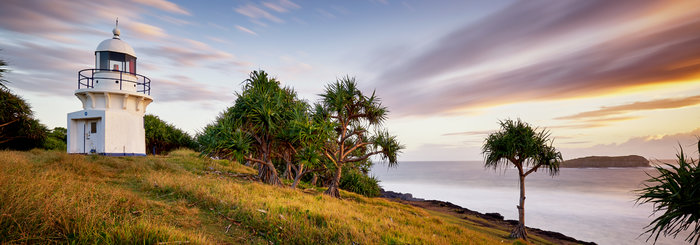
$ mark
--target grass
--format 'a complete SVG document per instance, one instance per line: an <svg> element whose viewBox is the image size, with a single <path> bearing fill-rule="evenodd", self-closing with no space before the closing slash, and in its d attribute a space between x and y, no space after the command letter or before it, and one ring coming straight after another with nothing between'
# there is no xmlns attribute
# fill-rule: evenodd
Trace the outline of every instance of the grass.
<svg viewBox="0 0 700 245"><path fill-rule="evenodd" d="M341 201L322 195L322 189L310 188L302 190L275 187L248 180L246 176L256 174L255 170L236 163L201 158L193 151L177 150L167 156L129 157L111 157L74 155L53 151L32 150L28 152L0 151L0 243L65 243L88 244L100 243L115 244L176 244L180 243L201 244L354 244L511 244L521 242L507 239L507 231L483 227L459 218L377 198L368 198L344 191ZM534 239L538 244L548 242Z"/></svg>

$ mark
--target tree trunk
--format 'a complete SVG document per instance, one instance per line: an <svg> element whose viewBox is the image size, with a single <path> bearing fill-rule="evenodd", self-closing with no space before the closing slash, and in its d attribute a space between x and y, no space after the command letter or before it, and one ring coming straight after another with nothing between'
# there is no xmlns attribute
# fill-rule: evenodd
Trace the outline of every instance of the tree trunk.
<svg viewBox="0 0 700 245"><path fill-rule="evenodd" d="M331 196L331 197L340 198L339 189L339 182L341 177L342 171L342 167L338 166L336 173L328 188L324 193L325 194Z"/></svg>
<svg viewBox="0 0 700 245"><path fill-rule="evenodd" d="M525 227L525 215L524 211L525 197L525 177L521 172L520 177L520 201L517 207L519 215L519 221L517 226L513 230L510 235L511 238L520 238L527 241L527 233Z"/></svg>
<svg viewBox="0 0 700 245"><path fill-rule="evenodd" d="M286 163L286 168L284 174L283 172L283 177L284 179L291 180L292 178L292 171L291 162L289 161L285 161Z"/></svg>
<svg viewBox="0 0 700 245"><path fill-rule="evenodd" d="M311 185L315 186L317 185L318 175L319 174L314 173L311 180Z"/></svg>
<svg viewBox="0 0 700 245"><path fill-rule="evenodd" d="M304 169L304 165L302 164L300 164L292 185L291 188L294 190L302 177L304 173L305 175Z"/></svg>
<svg viewBox="0 0 700 245"><path fill-rule="evenodd" d="M264 164L259 163L258 166L259 175L258 175L260 179L263 183L274 185L281 186L282 184L278 176L278 174L273 164L269 161Z"/></svg>

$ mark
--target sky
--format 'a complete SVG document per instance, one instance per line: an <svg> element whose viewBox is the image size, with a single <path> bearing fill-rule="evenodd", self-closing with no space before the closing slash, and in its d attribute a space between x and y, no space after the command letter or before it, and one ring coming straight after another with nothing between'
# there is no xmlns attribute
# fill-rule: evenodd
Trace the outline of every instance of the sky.
<svg viewBox="0 0 700 245"><path fill-rule="evenodd" d="M10 71L5 75L11 89L29 102L39 120L51 128L66 126L66 113L83 109L75 94L78 70L94 68L94 50L101 41L111 38L117 17L122 39L136 50L138 73L151 78L154 101L146 111L194 135L215 118L219 112L232 105L250 71L262 69L297 91L301 97L312 103L317 101L326 84L346 75L355 77L363 91L376 93L391 113L383 125L405 145L400 161L434 160L480 160L483 141L488 134L499 129L499 120L519 118L541 129L549 130L555 146L568 159L592 155L640 155L653 159L672 159L681 147L690 152L696 151L700 127L700 1L642 1L502 0L480 1L371 0L341 1L336 0L194 1L142 0L99 1L3 0L0 10L0 58L8 63Z"/></svg>

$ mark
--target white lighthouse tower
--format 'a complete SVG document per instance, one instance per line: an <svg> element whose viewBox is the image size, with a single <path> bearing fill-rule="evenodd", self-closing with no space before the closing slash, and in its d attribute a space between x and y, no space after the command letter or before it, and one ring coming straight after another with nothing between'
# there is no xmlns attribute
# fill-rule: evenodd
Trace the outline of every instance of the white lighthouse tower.
<svg viewBox="0 0 700 245"><path fill-rule="evenodd" d="M82 104L82 110L67 114L68 135L67 146L68 153L112 155L110 156L144 156L146 152L145 142L144 117L147 106L154 100L150 95L150 79L137 73L136 56L132 47L120 39L120 32L117 25L113 31L113 38L102 41L98 46L95 52L95 68L78 71L78 87L75 94Z"/></svg>

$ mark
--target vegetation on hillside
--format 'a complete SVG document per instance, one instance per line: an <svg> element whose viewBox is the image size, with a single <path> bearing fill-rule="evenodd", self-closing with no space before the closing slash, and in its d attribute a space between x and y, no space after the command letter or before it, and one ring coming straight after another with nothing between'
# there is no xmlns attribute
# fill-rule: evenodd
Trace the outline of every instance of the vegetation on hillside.
<svg viewBox="0 0 700 245"><path fill-rule="evenodd" d="M691 230L685 240L696 245L700 242L700 165L697 160L686 157L681 146L680 152L677 156L677 166L672 164L666 164L662 166L655 166L656 174L648 174L650 178L645 184L645 188L638 190L639 195L637 202L641 204L646 203L650 203L654 204L653 214L660 214L645 228L649 228L644 232L649 234L647 241L653 237L655 243L658 239L660 235L676 237L681 231ZM700 153L700 142L698 142L698 150Z"/></svg>
<svg viewBox="0 0 700 245"><path fill-rule="evenodd" d="M276 187L249 180L255 176L256 171L235 162L200 157L198 153L187 150L174 150L167 156L129 157L111 157L92 155L73 155L55 151L32 150L24 152L0 150L0 243L154 244L159 242L201 244L243 243L248 244L381 244L479 244L512 243L518 241L506 239L508 232L485 221L478 223L377 198L368 198L350 193L343 193L344 199L330 198L322 194L323 190L306 186L303 191ZM537 243L549 243L535 237Z"/></svg>
<svg viewBox="0 0 700 245"><path fill-rule="evenodd" d="M197 144L193 137L192 137L181 129L177 128L173 125L162 120L157 116L148 114L144 116L145 137L146 143L146 152L153 154L164 154L175 149L182 148L197 149Z"/></svg>
<svg viewBox="0 0 700 245"><path fill-rule="evenodd" d="M562 154L553 147L553 142L547 130L539 130L520 120L508 120L500 121L501 129L489 135L486 139L483 148L483 152L485 159L485 166L491 168L506 168L510 163L517 168L519 175L520 199L518 207L519 219L518 224L511 233L511 238L521 238L527 241L527 233L525 227L524 213L525 195L525 177L541 168L553 176L557 174L559 170L559 165L562 160Z"/></svg>
<svg viewBox="0 0 700 245"><path fill-rule="evenodd" d="M0 59L0 106L0 135L0 149L9 149L26 150L34 148L42 147L47 136L47 128L34 118L30 105L21 97L13 93L6 86L7 80L4 79L4 73L7 72L6 63Z"/></svg>
<svg viewBox="0 0 700 245"><path fill-rule="evenodd" d="M314 173L323 178L322 183L328 186L326 194L335 197L340 197L338 189L344 168L359 170L370 166L369 156L379 155L393 164L397 164L397 156L403 146L391 135L380 127L387 115L387 109L381 106L379 99L373 94L367 97L358 88L354 79L346 77L328 85L320 103L311 106L298 98L296 92L291 88L281 86L280 82L263 71L254 71L244 82L243 89L233 105L218 116L215 122L206 126L197 138L204 154L209 156L246 162L257 166L259 179L265 183L281 186L280 171L285 179L294 179L291 187L295 188L306 173ZM359 190L363 185L369 188L358 192L373 194L378 187L375 181L345 182L362 184L351 189Z"/></svg>

